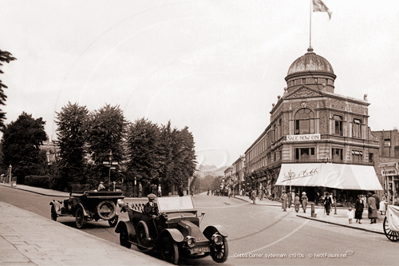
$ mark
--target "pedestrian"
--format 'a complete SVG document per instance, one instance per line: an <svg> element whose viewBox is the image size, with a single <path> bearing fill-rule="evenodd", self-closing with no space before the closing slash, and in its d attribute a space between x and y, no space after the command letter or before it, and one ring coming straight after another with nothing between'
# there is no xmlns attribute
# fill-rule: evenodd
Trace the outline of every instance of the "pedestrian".
<svg viewBox="0 0 399 266"><path fill-rule="evenodd" d="M347 213L348 221L349 219L349 224L352 224L352 220L354 217L354 210L351 209L353 208L349 205Z"/></svg>
<svg viewBox="0 0 399 266"><path fill-rule="evenodd" d="M328 216L330 213L331 205L332 203L329 193L327 192L323 203L325 207L325 211Z"/></svg>
<svg viewBox="0 0 399 266"><path fill-rule="evenodd" d="M380 200L378 196L377 196L375 192L374 191L372 196L376 199L376 209L379 210L380 208Z"/></svg>
<svg viewBox="0 0 399 266"><path fill-rule="evenodd" d="M372 192L369 192L368 195L369 196L367 201L368 205L368 218L369 218L371 222L370 222L371 224L376 223L376 219L378 218L378 214L377 209L378 211L376 204L376 198L372 196Z"/></svg>
<svg viewBox="0 0 399 266"><path fill-rule="evenodd" d="M103 183L103 181L101 181L99 185L97 190L100 191L105 190L106 189Z"/></svg>
<svg viewBox="0 0 399 266"><path fill-rule="evenodd" d="M158 197L161 197L162 195L162 191L160 183L158 186Z"/></svg>
<svg viewBox="0 0 399 266"><path fill-rule="evenodd" d="M315 205L317 206L319 202L320 196L319 192L316 192L315 201Z"/></svg>
<svg viewBox="0 0 399 266"><path fill-rule="evenodd" d="M386 193L382 196L381 200L379 210L381 213L381 215L385 215L387 207L387 193Z"/></svg>
<svg viewBox="0 0 399 266"><path fill-rule="evenodd" d="M292 194L290 191L288 194L288 207L289 209L292 203L293 197L292 199Z"/></svg>
<svg viewBox="0 0 399 266"><path fill-rule="evenodd" d="M364 208L364 204L362 195L359 195L355 203L355 215L356 223L362 224L361 223L361 221Z"/></svg>
<svg viewBox="0 0 399 266"><path fill-rule="evenodd" d="M298 212L300 207L300 198L298 193L297 193L294 199L294 203L295 211Z"/></svg>
<svg viewBox="0 0 399 266"><path fill-rule="evenodd" d="M285 213L287 207L288 197L285 191L283 191L282 196L282 208Z"/></svg>
<svg viewBox="0 0 399 266"><path fill-rule="evenodd" d="M256 191L254 188L251 193L251 199L253 202L253 204L256 204Z"/></svg>
<svg viewBox="0 0 399 266"><path fill-rule="evenodd" d="M308 198L305 191L304 193L303 191L302 196L302 200L301 198L302 202L302 207L305 214L306 212L307 205L308 201Z"/></svg>
<svg viewBox="0 0 399 266"><path fill-rule="evenodd" d="M139 197L142 197L142 185L140 181L139 184Z"/></svg>

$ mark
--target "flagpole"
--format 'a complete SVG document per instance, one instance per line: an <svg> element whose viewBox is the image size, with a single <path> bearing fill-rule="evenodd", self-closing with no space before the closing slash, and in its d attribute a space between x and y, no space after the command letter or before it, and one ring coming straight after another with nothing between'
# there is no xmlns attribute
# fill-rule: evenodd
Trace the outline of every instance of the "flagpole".
<svg viewBox="0 0 399 266"><path fill-rule="evenodd" d="M311 32L312 16L312 0L310 0L310 17L309 32L309 47L311 47Z"/></svg>

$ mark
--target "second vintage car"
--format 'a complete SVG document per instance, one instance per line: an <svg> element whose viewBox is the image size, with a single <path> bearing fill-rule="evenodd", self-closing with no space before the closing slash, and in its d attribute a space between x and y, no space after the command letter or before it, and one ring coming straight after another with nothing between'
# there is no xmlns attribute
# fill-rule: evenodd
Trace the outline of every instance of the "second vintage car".
<svg viewBox="0 0 399 266"><path fill-rule="evenodd" d="M56 221L58 216L75 216L76 226L80 229L84 227L87 221L93 220L97 221L101 219L108 221L109 225L112 227L116 226L118 222L119 210L119 206L123 204L124 197L121 191L87 191L80 195L73 196L71 191L70 197L62 201L54 200L50 202L51 208L51 219Z"/></svg>
<svg viewBox="0 0 399 266"><path fill-rule="evenodd" d="M179 257L198 258L204 257L210 255L215 262L222 263L226 261L228 256L228 252L227 231L220 225L212 225L205 228L203 232L200 229L200 219L204 217L204 213L198 216L197 211L194 207L191 196L177 197L162 197L158 198L154 195L150 193L148 203L140 202L129 204L126 209L129 216L129 221L120 221L115 231L120 234L120 244L128 248L133 244L143 251L157 250L161 252L163 259L174 264L178 263Z"/></svg>

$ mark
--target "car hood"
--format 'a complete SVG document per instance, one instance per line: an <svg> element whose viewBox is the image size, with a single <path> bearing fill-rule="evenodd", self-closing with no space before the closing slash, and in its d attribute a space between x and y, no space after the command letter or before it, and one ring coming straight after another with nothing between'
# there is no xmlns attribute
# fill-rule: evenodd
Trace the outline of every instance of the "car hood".
<svg viewBox="0 0 399 266"><path fill-rule="evenodd" d="M178 227L177 229L182 233L184 237L189 236L191 236L195 238L197 242L208 241L208 240L203 234L198 226L191 222L186 220L182 220L178 222Z"/></svg>

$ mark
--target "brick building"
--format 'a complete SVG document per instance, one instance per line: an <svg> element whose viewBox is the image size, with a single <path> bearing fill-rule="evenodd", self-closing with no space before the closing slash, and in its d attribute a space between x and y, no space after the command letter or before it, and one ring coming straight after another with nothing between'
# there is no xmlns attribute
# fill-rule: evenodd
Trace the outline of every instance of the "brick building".
<svg viewBox="0 0 399 266"><path fill-rule="evenodd" d="M310 200L314 199L316 192L323 193L327 190L331 192L337 197L353 197L356 188L353 183L375 184L366 189L378 188L379 183L377 179L373 165L374 158L379 155L379 141L371 132L368 126L368 109L369 105L366 94L363 99L356 99L334 93L334 84L336 76L330 63L324 58L316 54L310 46L305 54L294 61L289 68L286 78L287 85L281 97L277 95L277 103L273 104L270 114L270 123L250 147L245 151L246 174L246 183L257 187L261 183L271 195L280 196L282 190L291 188L299 193L306 191ZM327 177L332 173L336 174L334 178ZM363 180L359 180L361 172Z"/></svg>

